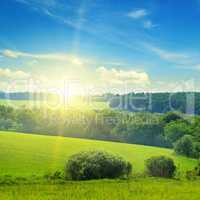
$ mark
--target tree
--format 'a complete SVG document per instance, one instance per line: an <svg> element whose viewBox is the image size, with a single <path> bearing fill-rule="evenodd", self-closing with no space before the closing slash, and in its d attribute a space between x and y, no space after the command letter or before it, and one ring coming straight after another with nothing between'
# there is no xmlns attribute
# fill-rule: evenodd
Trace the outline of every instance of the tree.
<svg viewBox="0 0 200 200"><path fill-rule="evenodd" d="M38 117L38 111L37 111L30 109L19 109L18 111L17 109L17 114L16 119L17 117L17 123L22 125L21 126L19 126L23 129L19 131L22 131L27 132L31 132L31 133L35 131L36 131L37 125L37 120L39 120Z"/></svg>
<svg viewBox="0 0 200 200"><path fill-rule="evenodd" d="M193 143L192 136L188 135L185 135L177 141L174 146L174 149L177 154L184 155L188 157L194 157L194 147Z"/></svg>
<svg viewBox="0 0 200 200"><path fill-rule="evenodd" d="M126 141L130 143L140 144L156 146L162 146L164 143L164 138L162 137L163 129L161 125L162 124L146 124L138 123L140 124L134 123L136 124L129 124L127 128L127 139Z"/></svg>
<svg viewBox="0 0 200 200"><path fill-rule="evenodd" d="M164 134L167 140L168 141L172 144L182 137L182 136L186 135L190 135L191 131L190 126L184 122L182 121L173 121L169 123L164 127Z"/></svg>
<svg viewBox="0 0 200 200"><path fill-rule="evenodd" d="M182 119L181 115L176 112L167 112L169 113L165 113L162 119L162 120L165 124L169 123L173 121L181 120Z"/></svg>

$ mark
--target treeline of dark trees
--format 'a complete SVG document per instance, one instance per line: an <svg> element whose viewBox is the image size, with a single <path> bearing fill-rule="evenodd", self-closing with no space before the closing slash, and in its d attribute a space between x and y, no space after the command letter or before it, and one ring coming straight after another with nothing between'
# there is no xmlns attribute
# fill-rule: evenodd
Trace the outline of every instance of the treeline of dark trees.
<svg viewBox="0 0 200 200"><path fill-rule="evenodd" d="M165 113L171 111L178 111L183 113L200 115L200 92L178 92L176 93L131 93L123 95L115 95L110 93L102 95L91 96L86 98L92 101L102 101L104 102L109 101L110 107L112 108L136 112L146 112L161 113ZM0 99L17 100L59 100L61 97L58 95L50 93L45 93L39 92L35 93L27 92L18 92L12 93L0 92Z"/></svg>
<svg viewBox="0 0 200 200"><path fill-rule="evenodd" d="M138 112L144 111L161 113L165 113L174 110L189 114L195 114L199 115L200 113L200 92L179 92L175 93L131 93L124 95L111 95L109 96L110 106L113 108L131 111Z"/></svg>
<svg viewBox="0 0 200 200"><path fill-rule="evenodd" d="M0 130L6 130L30 133L65 136L68 137L74 137L96 139L118 141L122 142L155 146L174 148L177 153L191 157L199 157L200 153L200 116L193 116L170 112L162 115L154 113L131 112L108 109L106 110L89 110L69 109L65 110L41 109L30 109L22 107L16 108L0 105Z"/></svg>

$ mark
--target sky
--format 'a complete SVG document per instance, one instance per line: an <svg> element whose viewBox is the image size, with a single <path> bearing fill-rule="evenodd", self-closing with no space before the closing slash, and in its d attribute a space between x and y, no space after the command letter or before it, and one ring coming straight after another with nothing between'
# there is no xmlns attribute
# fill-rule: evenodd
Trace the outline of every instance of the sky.
<svg viewBox="0 0 200 200"><path fill-rule="evenodd" d="M86 91L90 93L103 93L107 92L120 93L135 92L196 91L200 90L200 20L200 0L129 0L1 0L0 7L0 90L7 91L40 91L65 92L69 87L73 94L79 94Z"/></svg>

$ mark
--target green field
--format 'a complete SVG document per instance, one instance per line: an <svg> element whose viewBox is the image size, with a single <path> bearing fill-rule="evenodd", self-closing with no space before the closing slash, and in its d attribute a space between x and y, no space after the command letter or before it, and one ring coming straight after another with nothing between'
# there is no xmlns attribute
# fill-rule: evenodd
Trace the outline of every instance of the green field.
<svg viewBox="0 0 200 200"><path fill-rule="evenodd" d="M188 182L190 181L182 181L158 179L146 179L127 181L117 181L119 180L111 181L104 180L102 181L78 182L71 182L63 184L46 184L34 185L36 184L28 185L2 186L0 186L0 198L3 200L199 200L200 196L200 189L199 191L200 182L198 181Z"/></svg>
<svg viewBox="0 0 200 200"><path fill-rule="evenodd" d="M29 134L23 134L8 132L0 132L0 175L7 175L25 177L34 175L41 176L47 173L53 172L57 170L63 170L65 163L69 156L80 151L87 150L93 150L95 149L106 150L124 157L126 159L132 163L133 167L133 173L141 173L145 171L144 164L145 160L151 156L160 155L166 155L171 157L175 160L176 164L181 172L188 170L193 168L196 162L195 160L184 157L178 157L174 155L172 150L168 149L138 145L137 145L109 142L91 140L79 139L68 138L52 136L33 135Z"/></svg>
<svg viewBox="0 0 200 200"><path fill-rule="evenodd" d="M199 200L200 194L199 185L200 187L200 181L188 181L184 180L149 178L135 177L128 180L110 180L88 181L77 182L63 181L43 181L43 179L37 178L47 173L62 170L69 156L77 152L84 150L103 149L122 156L133 164L133 173L141 173L145 171L144 161L151 156L160 155L166 155L173 158L183 174L183 171L193 168L197 161L183 157L178 157L174 155L172 150L161 148L127 144L81 139L66 138L53 136L46 136L7 132L0 132L0 174L2 182L0 182L0 199L5 200L92 200L178 200ZM17 182L6 184L5 180L5 175L10 175L13 180L18 180ZM36 179L31 178L34 174ZM20 179L23 177L27 179Z"/></svg>

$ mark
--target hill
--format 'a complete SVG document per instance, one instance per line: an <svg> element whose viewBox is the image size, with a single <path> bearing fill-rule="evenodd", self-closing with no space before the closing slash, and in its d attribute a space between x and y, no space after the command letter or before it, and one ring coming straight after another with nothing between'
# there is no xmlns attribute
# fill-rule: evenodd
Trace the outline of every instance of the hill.
<svg viewBox="0 0 200 200"><path fill-rule="evenodd" d="M117 109L127 110L130 111L137 112L144 111L160 113L165 113L171 111L178 111L189 114L195 114L199 115L200 113L200 93L198 92L185 92L167 93L163 92L161 93L132 93L121 95L113 95L109 97L110 107Z"/></svg>
<svg viewBox="0 0 200 200"><path fill-rule="evenodd" d="M101 149L109 151L122 156L133 164L133 172L144 172L144 161L148 158L152 156L159 155L164 155L172 157L182 172L191 169L195 165L196 161L192 159L190 159L183 157L178 157L174 155L172 150L163 148L152 147L139 145L135 145L120 143L109 142L90 140L80 139L66 138L55 136L46 136L26 134L9 132L0 132L0 174L5 175L20 176L43 175L49 172L63 169L65 163L69 156L77 152L85 150Z"/></svg>

